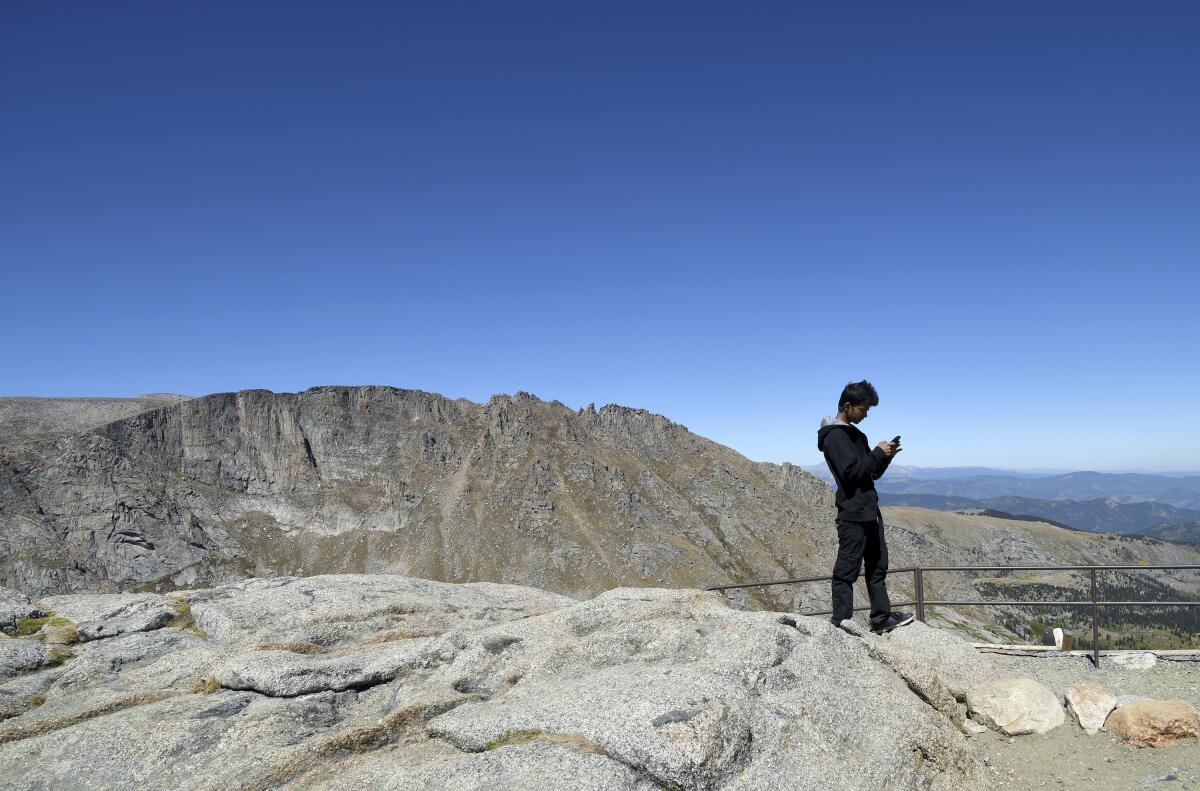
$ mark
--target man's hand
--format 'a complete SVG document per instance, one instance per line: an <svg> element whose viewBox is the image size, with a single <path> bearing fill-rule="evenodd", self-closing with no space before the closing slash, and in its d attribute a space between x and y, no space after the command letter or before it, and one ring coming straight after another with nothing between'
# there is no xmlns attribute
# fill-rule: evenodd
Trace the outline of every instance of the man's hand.
<svg viewBox="0 0 1200 791"><path fill-rule="evenodd" d="M876 446L882 450L885 455L890 458L902 450L898 443L894 443L887 441L882 441Z"/></svg>

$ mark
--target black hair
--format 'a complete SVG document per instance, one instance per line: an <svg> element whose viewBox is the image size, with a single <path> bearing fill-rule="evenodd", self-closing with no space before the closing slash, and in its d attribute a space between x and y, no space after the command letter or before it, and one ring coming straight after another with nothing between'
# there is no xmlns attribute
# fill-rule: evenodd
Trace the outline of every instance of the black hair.
<svg viewBox="0 0 1200 791"><path fill-rule="evenodd" d="M870 382L865 379L858 382L848 383L842 391L838 404L838 412L848 402L852 405L858 405L866 403L872 406L876 406L880 403L877 392Z"/></svg>

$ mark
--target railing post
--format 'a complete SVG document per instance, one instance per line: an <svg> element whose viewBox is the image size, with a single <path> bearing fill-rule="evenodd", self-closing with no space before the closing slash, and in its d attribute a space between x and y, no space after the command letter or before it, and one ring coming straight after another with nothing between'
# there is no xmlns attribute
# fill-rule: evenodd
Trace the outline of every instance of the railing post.
<svg viewBox="0 0 1200 791"><path fill-rule="evenodd" d="M914 569L914 590L916 602L916 619L921 622L925 622L923 586L923 571L919 566Z"/></svg>
<svg viewBox="0 0 1200 791"><path fill-rule="evenodd" d="M1091 588L1092 634L1093 650L1092 648L1094 668L1099 669L1100 665L1098 620L1098 589L1096 567L1089 568Z"/></svg>

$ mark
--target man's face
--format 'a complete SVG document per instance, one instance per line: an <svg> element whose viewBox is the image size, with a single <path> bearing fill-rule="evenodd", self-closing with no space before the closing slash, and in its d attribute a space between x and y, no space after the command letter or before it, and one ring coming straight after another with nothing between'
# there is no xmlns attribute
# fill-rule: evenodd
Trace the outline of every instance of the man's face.
<svg viewBox="0 0 1200 791"><path fill-rule="evenodd" d="M864 403L860 404L848 406L846 410L847 420L853 424L857 424L867 417L870 407L869 403Z"/></svg>

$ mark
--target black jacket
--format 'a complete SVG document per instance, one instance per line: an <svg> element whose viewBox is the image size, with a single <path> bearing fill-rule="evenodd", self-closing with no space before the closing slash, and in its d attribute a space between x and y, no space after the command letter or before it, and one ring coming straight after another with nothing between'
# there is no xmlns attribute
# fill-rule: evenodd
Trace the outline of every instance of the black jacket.
<svg viewBox="0 0 1200 791"><path fill-rule="evenodd" d="M818 449L823 452L828 466L837 483L836 501L839 520L858 521L874 521L880 517L877 494L873 482L882 475L892 460L878 448L870 449L866 435L853 425L837 422L827 417L818 431Z"/></svg>

